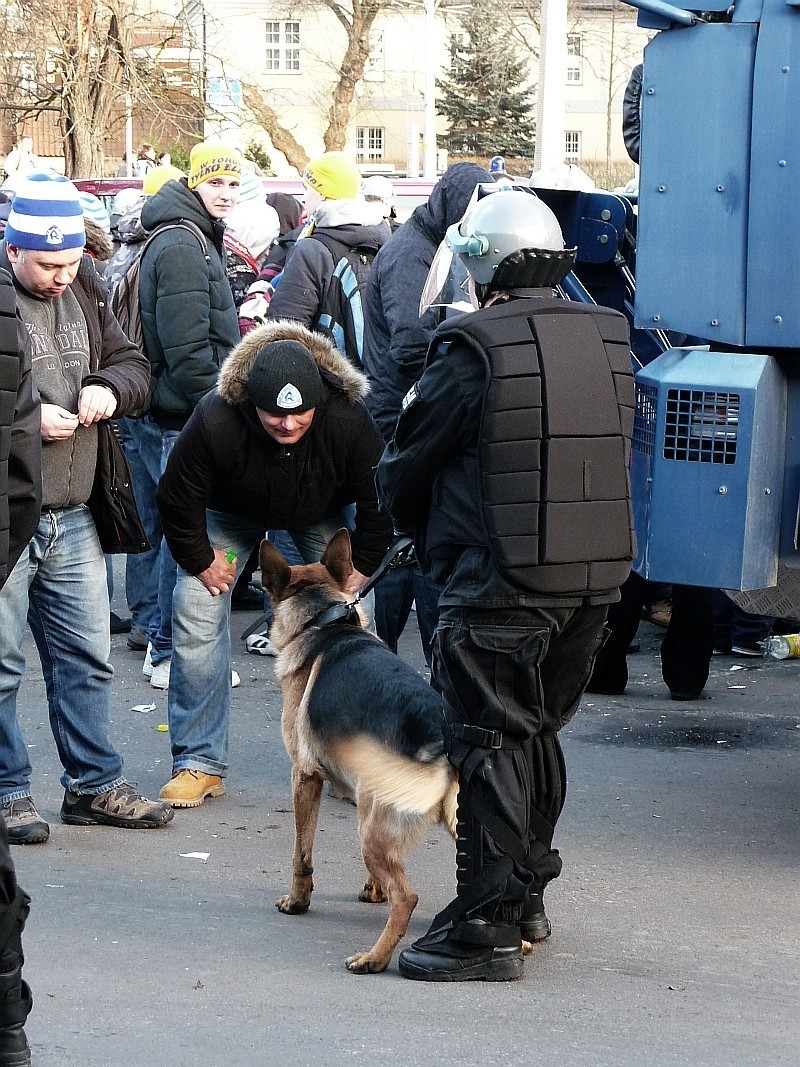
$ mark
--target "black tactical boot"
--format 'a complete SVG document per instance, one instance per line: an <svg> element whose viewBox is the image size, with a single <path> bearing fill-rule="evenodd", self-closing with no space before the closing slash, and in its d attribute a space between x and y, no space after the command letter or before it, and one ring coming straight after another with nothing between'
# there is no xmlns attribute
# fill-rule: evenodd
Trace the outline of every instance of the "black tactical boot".
<svg viewBox="0 0 800 1067"><path fill-rule="evenodd" d="M23 1027L33 1003L29 987L21 977L21 963L12 970L0 974L0 1067L28 1067L31 1063L31 1054Z"/></svg>
<svg viewBox="0 0 800 1067"><path fill-rule="evenodd" d="M545 911L541 893L536 893L531 895L527 903L523 905L519 925L520 934L522 939L531 942L538 942L547 939L551 933L551 925Z"/></svg>
<svg viewBox="0 0 800 1067"><path fill-rule="evenodd" d="M478 917L437 930L430 931L399 956L399 970L404 977L422 981L449 981L456 982L476 980L495 981L511 981L522 977L524 967L519 929L515 924L490 922Z"/></svg>

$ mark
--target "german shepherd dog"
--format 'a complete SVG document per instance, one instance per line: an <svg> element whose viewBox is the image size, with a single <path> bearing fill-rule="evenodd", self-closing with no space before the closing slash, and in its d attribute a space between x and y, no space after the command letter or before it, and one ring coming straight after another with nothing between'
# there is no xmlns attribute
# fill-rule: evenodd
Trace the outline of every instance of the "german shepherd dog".
<svg viewBox="0 0 800 1067"><path fill-rule="evenodd" d="M381 935L371 949L346 958L346 967L354 973L376 973L385 970L400 939L404 936L418 897L406 878L404 859L408 849L420 841L429 826L442 822L455 838L457 780L444 752L442 698L407 664L363 628L361 618L345 617L327 621L351 600L341 591L353 570L349 533L343 529L332 538L318 564L290 567L270 541L262 542L260 553L262 583L268 592L275 612L270 637L280 652L275 664L283 695L282 734L292 765L295 842L291 890L275 904L285 914L299 914L308 911L313 889L312 849L324 780L355 796L362 856L369 875L358 899L370 903L389 902L389 916Z"/></svg>

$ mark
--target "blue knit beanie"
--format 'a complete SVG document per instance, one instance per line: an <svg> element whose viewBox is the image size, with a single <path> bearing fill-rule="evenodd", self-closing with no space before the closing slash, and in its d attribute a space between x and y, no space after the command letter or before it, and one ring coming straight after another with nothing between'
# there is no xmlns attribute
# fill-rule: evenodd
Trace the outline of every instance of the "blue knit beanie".
<svg viewBox="0 0 800 1067"><path fill-rule="evenodd" d="M79 196L84 216L84 218L93 222L107 234L110 234L111 228L110 216L104 205L102 200L93 194L89 193L80 193Z"/></svg>
<svg viewBox="0 0 800 1067"><path fill-rule="evenodd" d="M85 247L85 236L82 206L79 191L65 176L42 173L33 173L21 180L16 189L4 236L8 244L19 248L44 251L56 251Z"/></svg>

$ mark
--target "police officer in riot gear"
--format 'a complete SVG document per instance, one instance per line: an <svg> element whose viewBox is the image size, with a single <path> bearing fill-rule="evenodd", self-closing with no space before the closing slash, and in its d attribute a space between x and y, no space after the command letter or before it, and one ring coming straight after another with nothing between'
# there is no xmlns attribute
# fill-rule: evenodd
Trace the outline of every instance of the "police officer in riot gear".
<svg viewBox="0 0 800 1067"><path fill-rule="evenodd" d="M566 250L556 217L532 191L492 187L447 234L446 242L470 273L479 310L446 321L434 335L424 375L406 397L405 408L377 471L379 494L399 530L413 531L420 562L444 588L434 646L433 683L443 692L447 753L460 778L457 833L457 897L434 919L427 934L399 956L403 976L427 981L508 980L522 976L522 940L543 940L551 932L542 901L545 885L560 873L561 859L551 840L565 797L566 773L558 732L575 713L601 639L607 608L629 572L633 550L627 460L633 415L633 393L627 323L617 312L556 299L553 289L570 271L576 250Z"/></svg>

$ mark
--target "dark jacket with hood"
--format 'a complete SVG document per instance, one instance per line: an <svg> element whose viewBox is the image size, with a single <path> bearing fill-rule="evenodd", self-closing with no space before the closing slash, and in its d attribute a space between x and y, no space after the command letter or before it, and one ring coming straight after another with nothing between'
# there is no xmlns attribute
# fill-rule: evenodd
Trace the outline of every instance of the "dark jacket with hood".
<svg viewBox="0 0 800 1067"><path fill-rule="evenodd" d="M292 322L267 323L248 334L231 354L221 371L218 388L199 403L175 445L156 494L164 532L175 561L191 574L199 574L213 562L213 550L207 536L205 508L238 516L263 529L290 529L313 524L343 505L356 504L355 530L352 535L354 567L368 576L377 568L391 539L392 527L388 517L379 512L373 472L382 452L382 440L362 401L368 387L366 380L326 339ZM265 431L246 392L247 376L258 353L267 343L280 339L294 339L309 348L322 374L325 396L316 409L311 426L296 445L283 447Z"/></svg>
<svg viewBox="0 0 800 1067"><path fill-rule="evenodd" d="M296 241L287 258L285 268L269 305L268 319L292 319L310 328L315 326L323 303L323 299L338 260L323 242L311 236ZM314 232L343 250L361 248L377 253L391 236L389 228L383 217L382 205L369 203L360 198L332 201L324 201L316 211Z"/></svg>
<svg viewBox="0 0 800 1067"><path fill-rule="evenodd" d="M15 292L11 276L5 271L0 271L0 589L35 532L40 517L42 490L40 418L39 400L32 383L30 346L28 336L16 310Z"/></svg>
<svg viewBox="0 0 800 1067"><path fill-rule="evenodd" d="M363 365L371 384L367 405L387 442L391 440L405 393L421 376L429 342L440 320L439 309L430 309L420 319L419 301L434 257L448 227L462 218L477 184L494 181L489 172L474 164L463 162L451 166L434 187L426 203L418 207L375 258L367 285L364 310L365 326Z"/></svg>
<svg viewBox="0 0 800 1067"><path fill-rule="evenodd" d="M239 340L238 319L224 264L223 236L224 223L211 217L184 179L168 182L142 206L141 223L149 232L167 223L189 220L199 227L208 241L204 253L196 236L186 229L171 229L157 236L141 261L139 289L142 327L146 351L156 378L150 412L155 421L164 428L181 429L202 397L214 389L222 363Z"/></svg>

